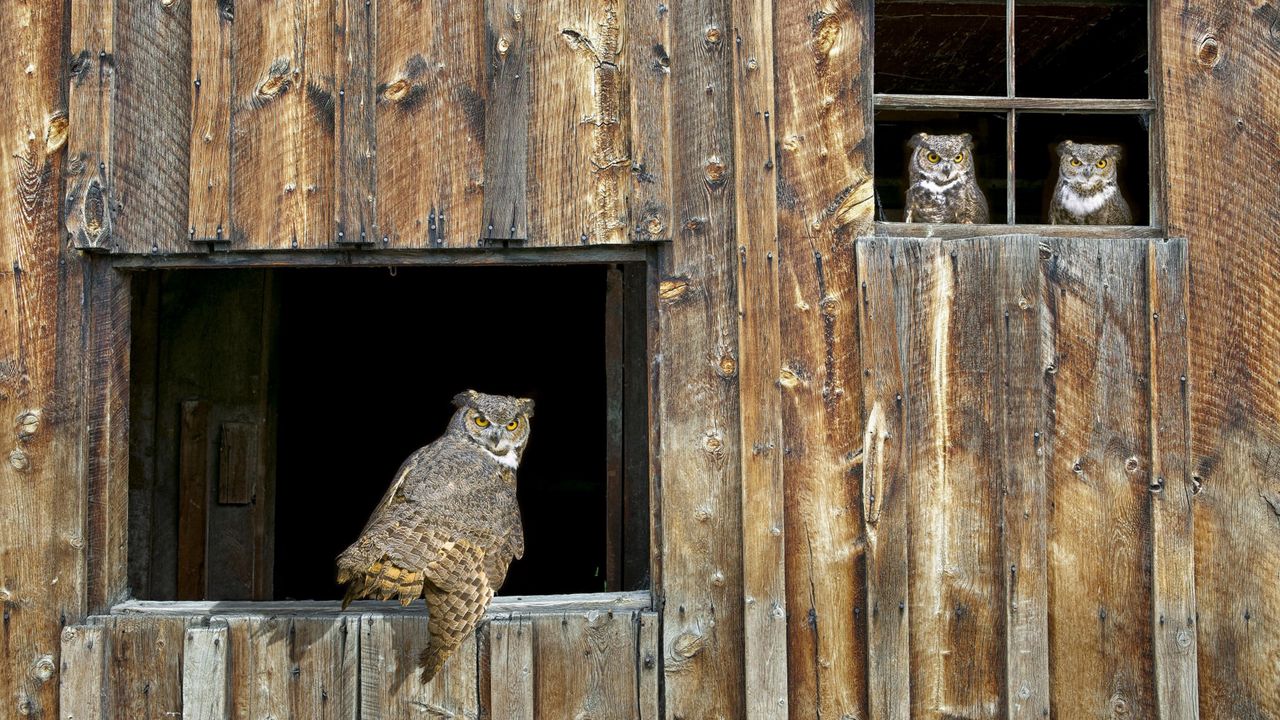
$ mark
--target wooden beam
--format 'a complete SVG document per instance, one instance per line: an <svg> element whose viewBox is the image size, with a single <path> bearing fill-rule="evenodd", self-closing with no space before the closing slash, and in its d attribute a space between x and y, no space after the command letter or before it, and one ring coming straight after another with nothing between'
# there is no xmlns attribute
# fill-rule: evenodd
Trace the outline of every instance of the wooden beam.
<svg viewBox="0 0 1280 720"><path fill-rule="evenodd" d="M335 120L336 243L355 245L382 244L376 217L376 137L374 79L374 55L377 42L377 4L371 0L339 0L335 18L338 23L336 72L335 85L337 89Z"/></svg>
<svg viewBox="0 0 1280 720"><path fill-rule="evenodd" d="M468 637L428 684L419 681L418 657L425 648L428 637L426 615L420 613L415 617L367 613L360 617L361 704L359 717L363 720L380 720L418 716L450 718L478 717L480 705L477 672L477 644L474 634Z"/></svg>
<svg viewBox="0 0 1280 720"><path fill-rule="evenodd" d="M530 617L499 618L488 623L490 655L490 684L489 711L491 717L515 720L535 720L534 683L533 627Z"/></svg>
<svg viewBox="0 0 1280 720"><path fill-rule="evenodd" d="M634 242L652 242L669 240L673 233L672 173L673 169L671 79L671 13L667 4L653 0L630 2L623 53L629 60L629 109L631 160L630 164L631 182L628 196L631 207L631 236Z"/></svg>
<svg viewBox="0 0 1280 720"><path fill-rule="evenodd" d="M526 10L519 0L484 0L485 30L484 55L487 62L485 121L483 237L492 240L529 240L529 209L528 204L530 120L530 78L529 55L531 51L526 34Z"/></svg>
<svg viewBox="0 0 1280 720"><path fill-rule="evenodd" d="M231 119L233 92L232 61L232 25L234 18L233 5L222 0L192 0L190 12L191 31L189 178L189 197L187 239L192 241L228 242L231 230Z"/></svg>
<svg viewBox="0 0 1280 720"><path fill-rule="evenodd" d="M340 601L214 601L180 602L130 600L114 605L110 611L114 614L133 614L171 616L211 616L282 615L329 616L343 614ZM536 614L597 611L618 613L651 608L653 603L649 590L623 593L547 595L543 596L496 596L488 609L487 617L493 618L514 614ZM397 602L355 601L347 614L354 612L416 616L423 615L422 605L402 606Z"/></svg>
<svg viewBox="0 0 1280 720"><path fill-rule="evenodd" d="M1156 101L1147 99L1054 98L912 94L894 94L876 93L874 97L876 110L1008 110L1013 109L1024 112L1044 112L1082 114L1143 114L1152 112L1157 108Z"/></svg>
<svg viewBox="0 0 1280 720"><path fill-rule="evenodd" d="M740 424L743 600L746 700L746 719L787 719L786 550L783 475L783 432L779 374L782 366L779 314L779 255L774 124L773 4L771 0L735 0L734 72L735 210L737 249L737 296L741 407Z"/></svg>
<svg viewBox="0 0 1280 720"><path fill-rule="evenodd" d="M146 718L153 719L182 716L182 653L184 642L185 621L180 618L111 617L105 620L105 632L108 636L108 653L107 706L112 717Z"/></svg>
<svg viewBox="0 0 1280 720"><path fill-rule="evenodd" d="M58 717L70 720L106 720L108 716L105 701L105 692L108 679L105 660L104 628L99 625L80 625L66 627L62 633L60 668L58 675L59 697ZM52 673L52 660L50 658L48 671Z"/></svg>
<svg viewBox="0 0 1280 720"><path fill-rule="evenodd" d="M625 316L623 271L617 266L610 266L606 272L606 286L604 303L605 415L606 428L605 521L606 531L605 536L606 558L605 591L617 591L622 589L622 568L624 557L623 515L624 471L623 444L624 440L623 393L625 378L625 345L624 330Z"/></svg>
<svg viewBox="0 0 1280 720"><path fill-rule="evenodd" d="M77 249L111 251L117 247L118 241L112 234L115 197L112 179L113 106L116 82L114 40L115 2L71 2L70 40L72 51L69 70L70 86L67 110L54 112L46 123L44 141L49 152L58 151L64 143L69 161L66 174L66 195L64 201L67 229Z"/></svg>
<svg viewBox="0 0 1280 720"><path fill-rule="evenodd" d="M208 436L209 403L196 399L183 401L181 405L178 463L177 596L179 600L198 600L206 597L207 587L206 560L206 535L210 489L208 456L210 440Z"/></svg>
<svg viewBox="0 0 1280 720"><path fill-rule="evenodd" d="M182 717L186 720L231 720L231 709L229 675L229 638L228 627L225 621L217 620L207 626L195 626L187 628L183 652L182 685Z"/></svg>
<svg viewBox="0 0 1280 720"><path fill-rule="evenodd" d="M1023 224L998 224L976 225L875 222L874 235L885 237L906 237L956 239L994 235L1005 235L1016 234L1030 236L1091 239L1158 238L1164 236L1165 231L1159 227L1127 226L1078 226Z"/></svg>

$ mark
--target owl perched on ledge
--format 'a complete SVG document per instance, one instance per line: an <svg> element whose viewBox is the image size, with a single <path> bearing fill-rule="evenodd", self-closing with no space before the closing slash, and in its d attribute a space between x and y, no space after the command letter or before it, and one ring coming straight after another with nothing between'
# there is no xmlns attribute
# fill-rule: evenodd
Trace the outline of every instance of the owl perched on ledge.
<svg viewBox="0 0 1280 720"><path fill-rule="evenodd" d="M973 137L967 133L959 135L933 135L918 133L911 138L908 144L912 151L909 163L909 185L906 196L905 221L919 223L949 223L984 224L989 222L989 210L987 200L976 180L973 152Z"/></svg>
<svg viewBox="0 0 1280 720"><path fill-rule="evenodd" d="M1050 224L1097 225L1128 225L1133 223L1133 214L1118 185L1118 170L1122 155L1121 146L1077 143L1068 140L1058 144L1059 174L1050 207L1048 220Z"/></svg>
<svg viewBox="0 0 1280 720"><path fill-rule="evenodd" d="M529 437L533 400L483 394L470 390L454 397L456 410L443 436L412 454L399 469L392 485L379 503L359 538L338 557L338 581L348 585L343 607L358 598L395 599L406 605L419 596L425 597L429 613L429 643L420 660L422 682L428 682L479 623L497 588L502 585L510 562L523 556L524 544L521 518L516 493L516 472Z"/></svg>

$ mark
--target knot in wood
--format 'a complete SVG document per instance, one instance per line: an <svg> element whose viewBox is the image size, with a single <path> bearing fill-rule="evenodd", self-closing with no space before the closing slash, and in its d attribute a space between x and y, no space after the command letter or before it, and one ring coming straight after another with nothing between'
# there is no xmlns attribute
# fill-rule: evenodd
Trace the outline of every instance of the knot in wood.
<svg viewBox="0 0 1280 720"><path fill-rule="evenodd" d="M268 101L288 91L291 85L290 72L290 63L288 59L282 58L275 61L268 70L268 75L258 85L255 91L255 96L261 101Z"/></svg>
<svg viewBox="0 0 1280 720"><path fill-rule="evenodd" d="M689 289L689 282L687 278L679 277L664 280L660 282L659 292L659 296L662 301L673 302L684 296Z"/></svg>
<svg viewBox="0 0 1280 720"><path fill-rule="evenodd" d="M394 102L398 102L407 96L412 85L408 79L401 78L387 85L384 91L384 97L390 101Z"/></svg>
<svg viewBox="0 0 1280 720"><path fill-rule="evenodd" d="M21 472L29 469L30 463L28 455L20 449L14 449L9 456L9 463L14 470Z"/></svg>
<svg viewBox="0 0 1280 720"><path fill-rule="evenodd" d="M715 571L711 577L711 583L713 586L720 587L725 584L725 577L722 571Z"/></svg>
<svg viewBox="0 0 1280 720"><path fill-rule="evenodd" d="M511 44L509 39L505 36L499 38L496 45L496 49L499 56L505 57L509 52Z"/></svg>
<svg viewBox="0 0 1280 720"><path fill-rule="evenodd" d="M713 430L708 432L704 438L703 443L703 450L717 458L723 454L723 441L718 432Z"/></svg>
<svg viewBox="0 0 1280 720"><path fill-rule="evenodd" d="M46 120L45 139L46 153L51 154L62 148L67 140L68 130L68 119L65 111L57 111Z"/></svg>
<svg viewBox="0 0 1280 720"><path fill-rule="evenodd" d="M721 356L718 365L718 373L722 378L727 379L734 377L736 374L737 368L735 359L727 353Z"/></svg>
<svg viewBox="0 0 1280 720"><path fill-rule="evenodd" d="M1204 66L1211 68L1215 67L1221 62L1221 51L1219 43L1215 36L1211 33L1203 33L1197 41L1196 54L1197 61Z"/></svg>
<svg viewBox="0 0 1280 720"><path fill-rule="evenodd" d="M17 421L19 439L26 439L35 435L39 428L40 414L40 410L28 410L18 416Z"/></svg>
<svg viewBox="0 0 1280 720"><path fill-rule="evenodd" d="M800 382L800 377L794 370L784 367L781 371L778 383L783 387L789 389L797 386Z"/></svg>
<svg viewBox="0 0 1280 720"><path fill-rule="evenodd" d="M1139 462L1137 456L1131 456L1125 460L1125 471L1132 474L1138 471L1139 467Z"/></svg>
<svg viewBox="0 0 1280 720"><path fill-rule="evenodd" d="M713 156L707 159L705 167L705 177L708 183L715 184L719 184L723 182L726 174L726 166L722 160L717 156Z"/></svg>
<svg viewBox="0 0 1280 720"><path fill-rule="evenodd" d="M661 218L657 216L650 216L644 223L645 230L651 237L660 237L666 230L665 224Z"/></svg>
<svg viewBox="0 0 1280 720"><path fill-rule="evenodd" d="M722 38L721 30L716 26L711 26L706 29L705 37L708 44L718 44Z"/></svg>
<svg viewBox="0 0 1280 720"><path fill-rule="evenodd" d="M43 683L47 682L53 678L56 669L52 657L48 655L44 655L36 660L29 672L29 676L38 683Z"/></svg>

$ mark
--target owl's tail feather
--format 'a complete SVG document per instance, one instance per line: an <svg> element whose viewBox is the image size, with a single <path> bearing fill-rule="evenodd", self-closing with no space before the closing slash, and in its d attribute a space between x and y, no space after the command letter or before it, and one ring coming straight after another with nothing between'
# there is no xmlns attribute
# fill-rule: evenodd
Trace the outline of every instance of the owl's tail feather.
<svg viewBox="0 0 1280 720"><path fill-rule="evenodd" d="M364 598L383 600L397 598L403 606L410 604L414 598L422 597L425 580L424 573L401 569L385 558L363 569L355 569L348 567L341 567L337 581L349 583L343 602L343 610L354 600Z"/></svg>
<svg viewBox="0 0 1280 720"><path fill-rule="evenodd" d="M428 644L419 657L420 677L423 684L430 681L482 620L493 593L483 575L477 575L455 592L443 592L429 585L425 594L429 611Z"/></svg>

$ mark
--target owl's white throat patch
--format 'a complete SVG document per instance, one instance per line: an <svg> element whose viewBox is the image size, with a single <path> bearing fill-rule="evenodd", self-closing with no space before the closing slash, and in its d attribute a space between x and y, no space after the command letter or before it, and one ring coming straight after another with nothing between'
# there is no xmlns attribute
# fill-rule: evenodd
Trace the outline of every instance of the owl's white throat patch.
<svg viewBox="0 0 1280 720"><path fill-rule="evenodd" d="M920 186L931 193L940 194L944 192L961 181L962 177L958 175L954 178L941 184L936 183L929 179L921 179Z"/></svg>
<svg viewBox="0 0 1280 720"><path fill-rule="evenodd" d="M486 448L483 449L499 463L513 470L518 470L519 458L514 448L510 449L505 453L501 455L497 454Z"/></svg>
<svg viewBox="0 0 1280 720"><path fill-rule="evenodd" d="M1116 191L1116 186L1112 185L1105 188L1099 192L1089 195L1082 195L1069 186L1065 186L1061 192L1062 206L1071 214L1079 217L1088 215L1100 209L1103 205Z"/></svg>

